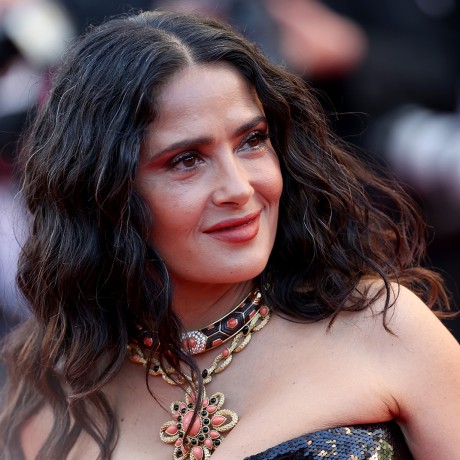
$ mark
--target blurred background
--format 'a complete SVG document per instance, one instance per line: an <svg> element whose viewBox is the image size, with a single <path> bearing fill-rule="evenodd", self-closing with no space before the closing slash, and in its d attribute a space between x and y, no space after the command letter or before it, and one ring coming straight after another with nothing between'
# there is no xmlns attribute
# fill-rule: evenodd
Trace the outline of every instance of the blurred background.
<svg viewBox="0 0 460 460"><path fill-rule="evenodd" d="M25 218L17 198L18 185L14 167L20 133L27 119L46 96L51 74L69 43L89 26L117 14L156 8L195 12L224 19L257 44L271 60L302 76L316 88L334 129L345 139L367 155L372 154L377 161L388 165L420 204L430 227L431 242L426 265L435 268L444 275L455 306L460 304L460 54L460 6L457 0L387 0L383 2L324 0L156 0L98 0L0 0L0 336L28 313L16 290L14 281L17 257L23 234ZM460 318L444 322L460 341Z"/></svg>

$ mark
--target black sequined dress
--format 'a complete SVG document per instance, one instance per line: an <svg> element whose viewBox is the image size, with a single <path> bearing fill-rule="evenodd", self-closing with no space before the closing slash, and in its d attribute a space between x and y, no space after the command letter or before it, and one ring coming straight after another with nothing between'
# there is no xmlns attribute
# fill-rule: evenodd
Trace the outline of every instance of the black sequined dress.
<svg viewBox="0 0 460 460"><path fill-rule="evenodd" d="M326 429L307 434L282 443L258 454L245 458L245 460L315 460L324 459L347 460L413 460L399 427L393 422L368 425L359 425Z"/></svg>

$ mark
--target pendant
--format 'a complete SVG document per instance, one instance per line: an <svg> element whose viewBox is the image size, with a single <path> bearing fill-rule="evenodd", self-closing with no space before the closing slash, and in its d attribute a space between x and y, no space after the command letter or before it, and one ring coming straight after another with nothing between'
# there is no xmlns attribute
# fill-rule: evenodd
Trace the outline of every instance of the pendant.
<svg viewBox="0 0 460 460"><path fill-rule="evenodd" d="M226 397L219 391L208 398L204 389L201 406L193 423L190 427L195 407L196 393L189 386L185 395L185 402L179 401L172 402L170 408L173 419L163 424L160 429L160 437L163 442L175 445L173 456L173 460L204 460L209 459L211 455L220 444L224 438L221 434L231 430L238 422L238 417L236 413L227 409L222 409ZM189 434L185 436L187 429L189 429Z"/></svg>

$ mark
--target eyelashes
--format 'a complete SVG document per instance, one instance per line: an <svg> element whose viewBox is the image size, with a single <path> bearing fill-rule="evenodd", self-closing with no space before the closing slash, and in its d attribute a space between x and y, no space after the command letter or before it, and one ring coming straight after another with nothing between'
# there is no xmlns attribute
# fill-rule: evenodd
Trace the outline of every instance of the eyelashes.
<svg viewBox="0 0 460 460"><path fill-rule="evenodd" d="M248 137L243 140L243 145L248 144L250 148L255 149L253 148L258 148L261 144L265 144L265 143L269 138L269 136L268 132L266 132L256 131L251 133Z"/></svg>
<svg viewBox="0 0 460 460"><path fill-rule="evenodd" d="M190 170L196 168L201 156L198 152L186 152L174 157L171 161L171 167L174 168L184 170ZM205 161L201 157L201 162Z"/></svg>
<svg viewBox="0 0 460 460"><path fill-rule="evenodd" d="M197 168L201 164L206 161L206 155L204 155L197 150L191 150L181 153L172 158L169 162L169 168L181 171L191 171ZM253 131L246 136L240 143L235 151L250 151L257 151L260 149L265 147L268 139L269 139L269 135L268 131Z"/></svg>

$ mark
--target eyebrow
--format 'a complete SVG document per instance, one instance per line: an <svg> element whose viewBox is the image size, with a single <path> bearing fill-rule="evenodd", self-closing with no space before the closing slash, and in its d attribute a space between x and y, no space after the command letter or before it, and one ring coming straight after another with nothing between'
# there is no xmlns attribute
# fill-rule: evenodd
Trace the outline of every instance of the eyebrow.
<svg viewBox="0 0 460 460"><path fill-rule="evenodd" d="M181 140L173 143L169 145L165 148L153 154L150 158L158 158L168 152L175 150L179 150L199 145L207 145L212 144L214 139L212 137L202 136L201 137L191 138ZM259 115L246 123L237 128L233 133L233 137L238 137L250 130L262 122L268 123L265 115Z"/></svg>

